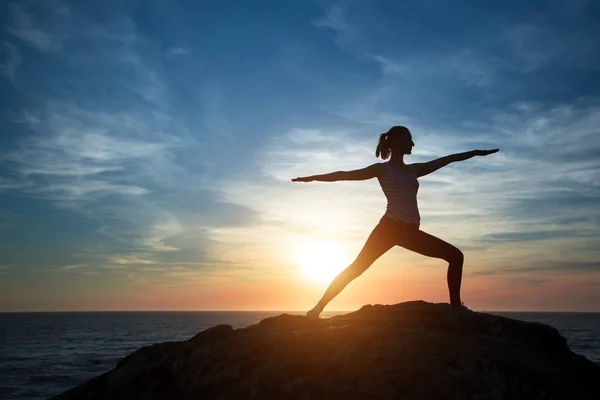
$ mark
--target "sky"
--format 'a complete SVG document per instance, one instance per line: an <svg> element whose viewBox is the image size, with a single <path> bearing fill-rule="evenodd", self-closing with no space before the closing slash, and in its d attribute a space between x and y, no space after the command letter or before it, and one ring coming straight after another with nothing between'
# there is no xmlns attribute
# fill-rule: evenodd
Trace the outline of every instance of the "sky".
<svg viewBox="0 0 600 400"><path fill-rule="evenodd" d="M29 0L2 2L0 9L0 311L177 310L307 310L316 303L335 274L350 264L385 211L385 200L377 181L291 183L293 177L362 168L379 161L374 154L378 134L397 124L410 128L416 146L406 162L420 162L475 149L501 148L499 153L452 164L420 179L421 229L459 247L465 255L462 298L474 310L600 311L600 23L600 3L586 0L502 1L289 0L117 1L92 2ZM354 310L365 304L391 304L413 300L447 303L446 262L396 247L384 255L337 297L325 310Z"/></svg>

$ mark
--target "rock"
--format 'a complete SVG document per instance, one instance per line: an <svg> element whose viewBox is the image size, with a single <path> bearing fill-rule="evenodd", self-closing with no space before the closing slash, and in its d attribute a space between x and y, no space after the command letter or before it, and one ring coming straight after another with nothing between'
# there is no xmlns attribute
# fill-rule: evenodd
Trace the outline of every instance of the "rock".
<svg viewBox="0 0 600 400"><path fill-rule="evenodd" d="M327 319L315 319L287 314L265 319L255 325L235 330L229 325L220 325L203 331L186 341L161 343L145 347L127 356L112 370L55 397L55 399L244 399L485 399L600 399L600 366L571 351L557 330L549 326L464 310L450 310L448 304L435 304L418 301L391 305L367 305L357 311Z"/></svg>

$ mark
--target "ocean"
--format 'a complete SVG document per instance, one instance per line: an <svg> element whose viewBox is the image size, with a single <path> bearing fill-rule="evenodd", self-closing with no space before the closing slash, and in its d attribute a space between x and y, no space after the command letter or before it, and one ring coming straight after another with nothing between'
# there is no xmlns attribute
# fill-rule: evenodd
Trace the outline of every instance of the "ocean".
<svg viewBox="0 0 600 400"><path fill-rule="evenodd" d="M201 331L219 324L228 324L235 328L246 327L268 317L282 314L284 312L72 312L58 313L49 312L45 313L0 313L0 399L46 399L71 388L113 368L120 359L143 346L168 341L186 340ZM600 313L539 313L491 312L495 314L525 321L539 322L553 326L566 338L571 349L600 365ZM321 317L331 317L345 312L324 312ZM286 312L290 314L301 314L294 312Z"/></svg>

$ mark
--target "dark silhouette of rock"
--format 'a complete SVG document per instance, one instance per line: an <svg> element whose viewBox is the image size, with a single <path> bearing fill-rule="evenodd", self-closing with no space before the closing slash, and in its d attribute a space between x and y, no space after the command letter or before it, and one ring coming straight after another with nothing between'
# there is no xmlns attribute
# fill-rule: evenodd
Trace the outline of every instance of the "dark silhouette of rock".
<svg viewBox="0 0 600 400"><path fill-rule="evenodd" d="M379 399L600 399L600 367L582 356L573 353L557 330L549 326L464 310L450 310L448 304L434 304L418 301L391 305L368 305L355 312L327 319L314 319L286 314L266 319L255 325L235 330L227 325L220 325L201 332L187 341L162 343L142 348L121 360L114 369L60 395L56 399Z"/></svg>

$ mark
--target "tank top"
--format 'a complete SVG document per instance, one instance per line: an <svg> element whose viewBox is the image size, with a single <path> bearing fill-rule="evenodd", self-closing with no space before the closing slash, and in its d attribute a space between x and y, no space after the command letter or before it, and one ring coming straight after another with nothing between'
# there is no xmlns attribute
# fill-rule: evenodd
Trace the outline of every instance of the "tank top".
<svg viewBox="0 0 600 400"><path fill-rule="evenodd" d="M385 215L392 219L408 223L420 223L420 215L418 210L417 195L419 184L416 173L411 165L408 166L408 171L404 172L397 171L386 161L383 165L383 175L380 179L380 185L387 199L387 206Z"/></svg>

